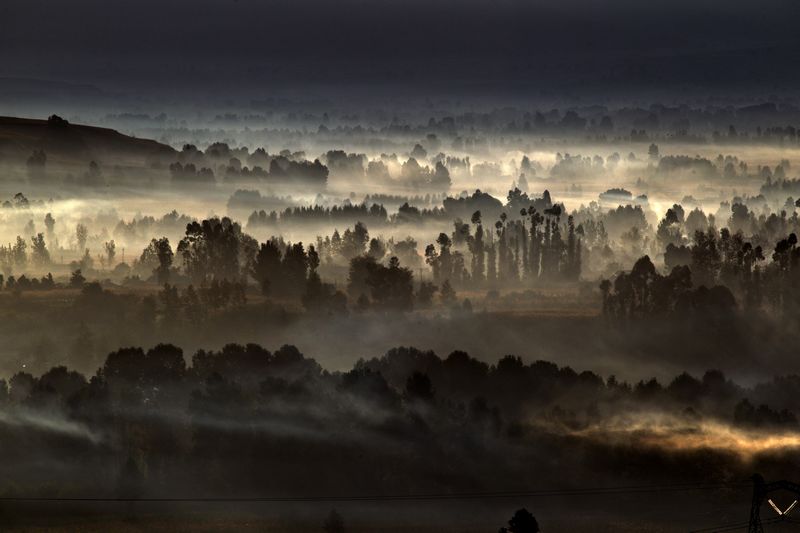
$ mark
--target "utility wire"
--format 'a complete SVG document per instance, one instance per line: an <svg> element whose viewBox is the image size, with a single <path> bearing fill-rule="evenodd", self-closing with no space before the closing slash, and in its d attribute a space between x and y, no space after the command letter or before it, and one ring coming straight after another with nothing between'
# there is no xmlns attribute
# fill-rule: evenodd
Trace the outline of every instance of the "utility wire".
<svg viewBox="0 0 800 533"><path fill-rule="evenodd" d="M750 521L748 520L742 522L725 524L712 527L707 527L700 529L691 530L689 533L703 533L708 532L719 533L744 529L749 527ZM762 525L767 525L780 522L786 522L787 520L782 517L775 517L760 521Z"/></svg>
<svg viewBox="0 0 800 533"><path fill-rule="evenodd" d="M576 489L551 489L481 492L410 494L369 495L331 495L297 496L235 497L150 497L140 498L118 497L45 497L1 496L0 502L151 502L155 503L202 502L212 503L217 502L271 502L278 503L301 502L368 502L391 501L428 501L494 499L527 497L561 496L566 497L638 494L658 492L695 491L716 490L726 488L740 488L750 486L750 482L739 482L663 484L659 485L641 485Z"/></svg>

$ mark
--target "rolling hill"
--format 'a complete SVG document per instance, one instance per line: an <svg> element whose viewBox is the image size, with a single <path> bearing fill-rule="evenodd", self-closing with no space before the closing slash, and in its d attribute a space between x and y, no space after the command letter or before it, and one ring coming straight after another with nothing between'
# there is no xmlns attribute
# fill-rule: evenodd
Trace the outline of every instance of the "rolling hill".
<svg viewBox="0 0 800 533"><path fill-rule="evenodd" d="M49 159L53 158L66 162L87 162L93 160L113 160L117 163L129 163L150 161L174 155L176 151L169 146L153 140L136 138L122 134L112 129L83 125L71 124L64 120L54 116L47 120L10 117L0 117L0 157L4 159L16 159L27 158L36 150L43 150Z"/></svg>

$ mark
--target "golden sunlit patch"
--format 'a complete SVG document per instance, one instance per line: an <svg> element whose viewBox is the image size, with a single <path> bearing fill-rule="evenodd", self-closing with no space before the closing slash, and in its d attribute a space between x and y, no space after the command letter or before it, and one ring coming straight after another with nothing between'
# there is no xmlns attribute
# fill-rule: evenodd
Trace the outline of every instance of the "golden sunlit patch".
<svg viewBox="0 0 800 533"><path fill-rule="evenodd" d="M800 448L800 432L763 429L757 431L744 429L716 420L697 420L660 413L633 415L618 415L583 429L568 431L570 435L606 442L637 444L673 450L688 451L706 449L733 453L747 460L758 454L784 450L791 448Z"/></svg>

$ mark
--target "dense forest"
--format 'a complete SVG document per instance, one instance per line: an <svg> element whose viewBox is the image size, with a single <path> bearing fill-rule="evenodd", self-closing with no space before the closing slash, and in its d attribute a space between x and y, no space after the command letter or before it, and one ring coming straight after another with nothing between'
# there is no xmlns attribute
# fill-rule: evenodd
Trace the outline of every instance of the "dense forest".
<svg viewBox="0 0 800 533"><path fill-rule="evenodd" d="M381 526L418 531L596 531L685 530L704 522L703 504L739 519L755 471L769 479L791 477L800 440L796 346L800 291L800 203L795 173L790 103L731 107L566 108L427 116L418 108L381 127L378 117L346 117L341 110L273 118L276 131L238 128L255 120L231 113L174 129L168 116L109 116L98 122L122 126L130 136L52 115L47 121L0 119L0 168L5 178L0 191L0 424L4 429L0 517L15 527L55 527L88 515L117 529L180 528L189 515L228 522L219 529L372 531ZM678 487L688 492L655 503L646 492ZM666 507L678 502L697 511L671 521ZM393 515L420 500L431 510L412 509L400 527ZM615 495L638 509L625 516L607 501ZM578 497L585 498L586 513L564 513ZM241 513L257 517L246 526Z"/></svg>

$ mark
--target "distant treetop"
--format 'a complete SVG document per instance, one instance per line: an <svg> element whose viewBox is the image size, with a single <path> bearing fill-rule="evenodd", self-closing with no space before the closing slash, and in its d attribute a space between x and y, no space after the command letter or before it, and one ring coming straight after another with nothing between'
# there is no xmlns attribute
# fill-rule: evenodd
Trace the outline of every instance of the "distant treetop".
<svg viewBox="0 0 800 533"><path fill-rule="evenodd" d="M48 125L58 127L65 127L69 125L68 121L64 119L57 115L53 114L48 119Z"/></svg>

